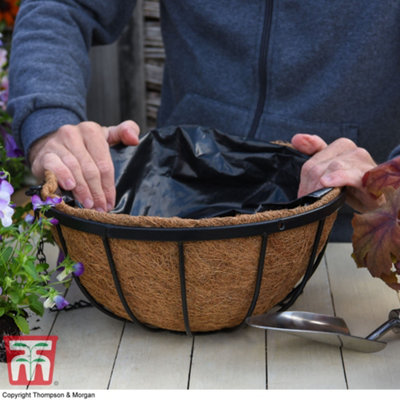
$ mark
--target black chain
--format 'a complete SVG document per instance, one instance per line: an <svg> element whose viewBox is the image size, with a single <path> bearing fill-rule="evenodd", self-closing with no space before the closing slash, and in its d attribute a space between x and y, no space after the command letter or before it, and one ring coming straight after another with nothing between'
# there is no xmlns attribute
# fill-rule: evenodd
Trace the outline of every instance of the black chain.
<svg viewBox="0 0 400 400"><path fill-rule="evenodd" d="M84 300L80 300L68 305L61 310L64 311L69 311L78 309L83 308L92 307L92 304ZM47 264L46 256L44 252L44 240L42 237L39 242L36 257L39 263L43 264ZM42 189L42 185L37 185L39 186L34 186L27 190L25 193L27 196L40 195ZM35 210L34 215L35 219L38 219L40 217L39 210ZM59 311L55 305L48 310L54 312Z"/></svg>
<svg viewBox="0 0 400 400"><path fill-rule="evenodd" d="M92 307L92 306L93 305L85 300L80 300L68 305L61 310L58 310L56 306L53 306L53 307L48 310L52 312L63 311L70 311L83 308Z"/></svg>
<svg viewBox="0 0 400 400"><path fill-rule="evenodd" d="M37 186L33 186L26 190L25 193L26 196L31 197L34 195L40 195L43 185L39 185Z"/></svg>
<svg viewBox="0 0 400 400"><path fill-rule="evenodd" d="M43 237L42 237L38 245L38 247L36 257L39 263L42 264L46 264L47 262L46 257L44 251L44 241ZM32 197L34 195L40 195L43 185L36 185L38 186L33 186L31 187L25 192L26 196ZM34 212L34 216L35 220L38 220L40 216L39 210L35 210Z"/></svg>
<svg viewBox="0 0 400 400"><path fill-rule="evenodd" d="M44 241L43 237L42 237L38 244L38 246L36 256L37 259L40 264L47 264L47 261L46 256L44 252ZM36 211L35 212L35 218L38 218Z"/></svg>

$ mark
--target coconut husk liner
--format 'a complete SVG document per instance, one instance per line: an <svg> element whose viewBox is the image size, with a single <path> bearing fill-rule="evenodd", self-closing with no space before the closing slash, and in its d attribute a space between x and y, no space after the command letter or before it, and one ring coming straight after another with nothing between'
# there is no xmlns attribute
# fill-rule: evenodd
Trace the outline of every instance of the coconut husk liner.
<svg viewBox="0 0 400 400"><path fill-rule="evenodd" d="M184 241L184 253L185 287L187 314L191 332L215 331L240 325L248 314L255 290L262 239L260 235L245 237L214 240ZM116 271L126 303L138 321L146 325L174 331L187 331L182 301L182 284L179 267L180 261L180 248L175 241L138 240L109 238L108 241ZM268 235L258 297L252 315L265 313L279 303L290 293L306 272L318 228L318 220L308 224ZM118 294L102 237L93 233L83 232L60 223L54 230L55 240L60 246L64 246L71 258L84 264L85 272L79 279L81 284L94 300L112 314L127 320L132 319ZM191 228L241 225L280 219L317 210L341 196L341 189L336 188L312 204L291 209L274 210L252 214L242 214L235 216L198 219L170 218L103 213L91 210L72 207L62 201L55 210L64 215L109 225L148 228ZM326 217L316 255L321 255L336 217L337 210ZM46 181L41 192L42 198L55 195L57 184L54 174L46 172Z"/></svg>

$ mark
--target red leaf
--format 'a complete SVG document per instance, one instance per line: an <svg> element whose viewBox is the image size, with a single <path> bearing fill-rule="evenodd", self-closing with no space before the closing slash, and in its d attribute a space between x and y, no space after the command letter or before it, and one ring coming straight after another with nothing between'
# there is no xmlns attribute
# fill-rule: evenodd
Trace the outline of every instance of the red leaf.
<svg viewBox="0 0 400 400"><path fill-rule="evenodd" d="M381 278L391 287L396 290L400 290L400 285L397 280L399 271L397 268L400 261L400 226L399 222L400 200L400 191L389 187L384 187L385 197L386 201L384 205L370 212L362 214L355 215L352 222L353 228L353 257L358 267L367 267L372 276Z"/></svg>
<svg viewBox="0 0 400 400"><path fill-rule="evenodd" d="M396 189L400 187L400 157L399 157L379 165L365 174L362 180L363 186L367 188L370 193L377 197L384 193L387 187L392 187Z"/></svg>

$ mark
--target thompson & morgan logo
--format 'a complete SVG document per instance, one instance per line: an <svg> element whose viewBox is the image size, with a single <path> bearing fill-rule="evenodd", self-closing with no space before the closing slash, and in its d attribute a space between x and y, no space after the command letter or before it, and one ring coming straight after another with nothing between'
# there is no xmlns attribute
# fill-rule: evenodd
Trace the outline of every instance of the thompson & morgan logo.
<svg viewBox="0 0 400 400"><path fill-rule="evenodd" d="M48 385L52 384L56 348L57 336L4 336L4 343L5 341L9 381L11 385Z"/></svg>

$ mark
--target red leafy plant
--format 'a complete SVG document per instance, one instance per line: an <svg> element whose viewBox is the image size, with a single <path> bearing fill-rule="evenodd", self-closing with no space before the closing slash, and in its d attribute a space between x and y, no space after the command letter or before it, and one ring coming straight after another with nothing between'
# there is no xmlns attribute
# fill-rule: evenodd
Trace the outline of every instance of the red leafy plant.
<svg viewBox="0 0 400 400"><path fill-rule="evenodd" d="M363 185L371 195L377 198L382 197L382 205L372 211L361 214L355 214L352 222L353 228L353 252L352 256L358 267L366 267L373 277L378 277L395 290L400 290L400 241L400 157L379 165L365 174L362 181Z"/></svg>

